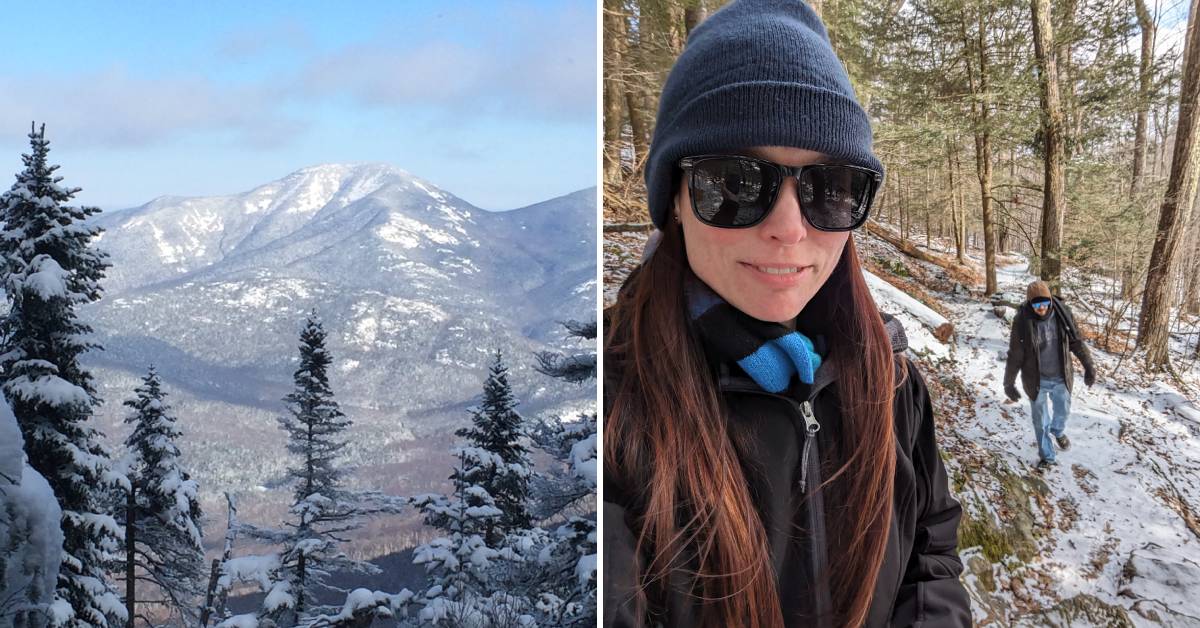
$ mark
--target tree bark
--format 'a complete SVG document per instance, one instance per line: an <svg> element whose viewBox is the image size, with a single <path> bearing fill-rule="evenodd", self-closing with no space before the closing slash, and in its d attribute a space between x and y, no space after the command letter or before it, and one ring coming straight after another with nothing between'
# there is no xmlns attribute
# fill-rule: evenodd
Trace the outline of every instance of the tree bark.
<svg viewBox="0 0 1200 628"><path fill-rule="evenodd" d="M932 182L931 178L932 170L931 166L925 169L925 193L924 212L925 245L927 250L931 248L931 213L930 192L932 189Z"/></svg>
<svg viewBox="0 0 1200 628"><path fill-rule="evenodd" d="M1156 26L1144 0L1134 0L1137 18L1141 33L1141 47L1139 67L1139 82L1132 169L1131 196L1136 196L1142 189L1146 156L1147 126L1153 79L1153 49Z"/></svg>
<svg viewBox="0 0 1200 628"><path fill-rule="evenodd" d="M978 62L976 78L970 70L972 61L968 63L968 80L971 91L976 97L971 103L975 121L974 137L975 141L977 175L980 187L981 211L984 246L985 270L985 292L989 295L997 292L997 284L995 264L996 249L991 190L993 174L990 129L990 116L986 19L982 9L977 16L976 24L977 30L974 46L977 57L973 62ZM960 24L962 37L969 51L972 47L966 32L966 20L964 16Z"/></svg>
<svg viewBox="0 0 1200 628"><path fill-rule="evenodd" d="M1064 161L1070 158L1075 148L1075 143L1082 134L1081 126L1082 122L1078 114L1072 58L1072 44L1079 39L1075 19L1077 0L1058 0L1053 5L1046 3L1046 10L1043 14L1050 46L1045 53L1056 60L1055 81L1059 95L1061 118L1061 124L1059 140L1063 148ZM1052 8L1058 8L1060 21L1056 27Z"/></svg>
<svg viewBox="0 0 1200 628"><path fill-rule="evenodd" d="M646 159L650 137L650 118L653 114L650 104L652 100L647 94L647 77L652 74L652 65L648 59L650 54L645 39L645 12L643 11L636 19L641 21L636 25L636 32L632 27L631 21L636 17L622 12L626 36L626 46L622 51L629 60L627 64L633 70L625 85L625 97L627 114L630 124L632 147L632 161L635 172Z"/></svg>
<svg viewBox="0 0 1200 628"><path fill-rule="evenodd" d="M214 558L211 563L209 583L206 589L205 602L200 614L199 623L200 628L207 628L209 622L215 610L215 595L220 573L221 560Z"/></svg>
<svg viewBox="0 0 1200 628"><path fill-rule="evenodd" d="M1031 0L1031 6L1036 59L1040 70L1039 79L1041 95L1044 172L1040 276L1055 294L1060 293L1062 232L1065 192L1063 170L1065 158L1063 109L1060 97L1056 54L1054 50L1054 36L1051 21L1049 0Z"/></svg>
<svg viewBox="0 0 1200 628"><path fill-rule="evenodd" d="M952 170L959 174L958 180L960 184L956 186L955 195L958 214L958 221L955 235L958 261L966 265L965 257L967 250L967 217L965 193L961 180L962 169L959 151L960 146L956 143L952 154L953 158Z"/></svg>
<svg viewBox="0 0 1200 628"><path fill-rule="evenodd" d="M603 84L604 130L603 165L604 183L619 184L622 178L621 159L621 134L627 85L621 74L624 66L624 52L626 45L626 20L620 0L605 0L603 8L604 50Z"/></svg>
<svg viewBox="0 0 1200 628"><path fill-rule="evenodd" d="M1177 126L1172 160L1167 188L1161 207L1157 230L1149 265L1139 318L1137 346L1146 350L1146 366L1152 370L1162 370L1169 366L1168 337L1173 297L1170 286L1182 232L1195 197L1198 166L1195 147L1197 126L1196 108L1200 95L1200 31L1196 27L1197 10L1200 0L1191 0L1188 19Z"/></svg>
<svg viewBox="0 0 1200 628"><path fill-rule="evenodd" d="M955 176L955 167L953 155L953 145L950 139L946 139L948 174L950 193L951 219L956 258L959 263L964 263L963 250L963 245L960 234L957 195L957 186Z"/></svg>
<svg viewBox="0 0 1200 628"><path fill-rule="evenodd" d="M701 1L696 3L684 9L684 16L685 38L707 17L707 9Z"/></svg>

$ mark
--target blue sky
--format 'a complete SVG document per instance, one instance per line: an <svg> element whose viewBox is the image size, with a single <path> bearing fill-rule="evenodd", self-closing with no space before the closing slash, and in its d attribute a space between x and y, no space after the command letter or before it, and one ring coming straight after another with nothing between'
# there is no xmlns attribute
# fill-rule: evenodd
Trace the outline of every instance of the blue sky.
<svg viewBox="0 0 1200 628"><path fill-rule="evenodd" d="M591 1L435 2L394 0L390 2L102 2L20 3L6 9L5 55L0 56L0 188L6 189L19 169L31 120L43 121L65 184L84 188L76 201L109 209L135 206L161 195L210 195L238 193L315 163L377 161L397 165L485 209L513 209L596 184L596 2Z"/></svg>

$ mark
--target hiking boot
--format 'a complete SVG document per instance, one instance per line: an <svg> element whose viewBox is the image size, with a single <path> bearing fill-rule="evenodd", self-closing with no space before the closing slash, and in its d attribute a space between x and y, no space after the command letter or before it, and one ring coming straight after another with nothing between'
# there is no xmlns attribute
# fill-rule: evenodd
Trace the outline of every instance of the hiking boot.
<svg viewBox="0 0 1200 628"><path fill-rule="evenodd" d="M1069 438L1064 434L1059 435L1055 435L1054 438L1056 442L1059 449L1065 451L1070 449L1071 444Z"/></svg>
<svg viewBox="0 0 1200 628"><path fill-rule="evenodd" d="M1057 466L1057 462L1053 460L1041 459L1037 462L1036 468L1039 472L1044 471L1053 467Z"/></svg>

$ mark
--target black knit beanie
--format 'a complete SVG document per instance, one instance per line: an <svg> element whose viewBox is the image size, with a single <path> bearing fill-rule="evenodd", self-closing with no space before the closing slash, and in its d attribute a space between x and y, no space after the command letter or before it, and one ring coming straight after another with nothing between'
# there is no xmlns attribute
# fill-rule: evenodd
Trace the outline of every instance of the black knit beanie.
<svg viewBox="0 0 1200 628"><path fill-rule="evenodd" d="M671 213L678 177L678 161L684 157L761 146L788 146L818 151L838 160L883 172L882 164L871 152L872 135L868 117L857 101L845 70L829 43L826 30L814 11L800 0L736 0L704 20L690 35L686 48L673 67L664 87L646 169L649 208L654 225L664 228Z"/></svg>

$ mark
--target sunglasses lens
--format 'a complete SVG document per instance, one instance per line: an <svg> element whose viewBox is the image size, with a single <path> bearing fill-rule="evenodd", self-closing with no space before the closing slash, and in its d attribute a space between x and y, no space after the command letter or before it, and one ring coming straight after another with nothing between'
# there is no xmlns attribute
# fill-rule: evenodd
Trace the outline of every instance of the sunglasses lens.
<svg viewBox="0 0 1200 628"><path fill-rule="evenodd" d="M838 165L812 167L805 169L799 178L799 200L806 217L815 228L828 230L847 230L857 227L865 220L873 192L874 177L869 172Z"/></svg>
<svg viewBox="0 0 1200 628"><path fill-rule="evenodd" d="M770 201L778 185L778 173L773 169L751 160L732 158L703 159L693 166L689 189L696 215L704 223L719 227L746 227L760 222L770 209Z"/></svg>

